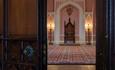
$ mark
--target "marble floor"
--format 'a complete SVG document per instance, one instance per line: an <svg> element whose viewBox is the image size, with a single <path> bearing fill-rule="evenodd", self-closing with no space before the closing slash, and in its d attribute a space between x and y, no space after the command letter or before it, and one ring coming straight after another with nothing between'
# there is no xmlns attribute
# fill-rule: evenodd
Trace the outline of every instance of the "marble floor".
<svg viewBox="0 0 115 70"><path fill-rule="evenodd" d="M48 65L48 70L96 70L95 65Z"/></svg>

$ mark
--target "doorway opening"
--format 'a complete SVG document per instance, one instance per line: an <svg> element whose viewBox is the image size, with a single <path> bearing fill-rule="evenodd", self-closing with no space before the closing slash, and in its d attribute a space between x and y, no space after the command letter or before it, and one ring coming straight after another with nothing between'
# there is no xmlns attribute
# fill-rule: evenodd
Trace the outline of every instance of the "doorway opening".
<svg viewBox="0 0 115 70"><path fill-rule="evenodd" d="M48 64L81 64L85 65L84 64L88 65L91 64L95 65L96 63L96 7L95 3L96 4L95 0L90 0L92 1L86 0L66 0L68 1L62 0L48 0L47 3L47 29L48 37L47 35L48 41Z"/></svg>

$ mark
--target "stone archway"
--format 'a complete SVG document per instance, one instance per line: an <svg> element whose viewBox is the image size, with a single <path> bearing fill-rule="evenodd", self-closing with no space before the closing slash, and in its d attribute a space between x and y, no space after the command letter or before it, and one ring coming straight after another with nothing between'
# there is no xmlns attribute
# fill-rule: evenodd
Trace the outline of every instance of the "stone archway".
<svg viewBox="0 0 115 70"><path fill-rule="evenodd" d="M85 44L85 30L84 23L85 25L84 15L84 11L80 6L80 5L71 1L68 1L66 2L58 7L58 8L55 12L55 24L54 37L54 44L58 45L59 43L60 45L60 10L64 7L68 5L71 5L79 9L80 13L79 22L79 44ZM77 42L76 41L76 43L77 43Z"/></svg>

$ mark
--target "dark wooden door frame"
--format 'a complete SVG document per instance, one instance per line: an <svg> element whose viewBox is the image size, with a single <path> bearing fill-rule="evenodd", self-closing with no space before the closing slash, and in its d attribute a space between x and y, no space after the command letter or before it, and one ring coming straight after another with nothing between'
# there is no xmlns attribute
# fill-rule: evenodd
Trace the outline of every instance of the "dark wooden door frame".
<svg viewBox="0 0 115 70"><path fill-rule="evenodd" d="M106 36L106 7L107 3L106 5L106 0L96 0L96 70L106 70L106 54L107 50L106 52L107 44L107 40L105 36Z"/></svg>
<svg viewBox="0 0 115 70"><path fill-rule="evenodd" d="M97 49L96 47L97 53L97 57L96 55L97 59L96 70L115 70L115 1L113 0L96 0L96 5L97 9L96 7L97 24L96 27L97 25L97 31L96 29L97 33L97 37L96 40L97 38L96 42L98 43L96 45Z"/></svg>
<svg viewBox="0 0 115 70"><path fill-rule="evenodd" d="M41 55L40 59L40 63L41 65L40 66L40 70L47 70L47 0L38 0L38 41L39 39L38 44L40 48L40 57Z"/></svg>
<svg viewBox="0 0 115 70"><path fill-rule="evenodd" d="M3 41L2 48L2 63L1 61L2 65L2 70L4 70L5 60L8 58L3 55L5 55L4 50L5 52L8 44L7 42L8 40L7 41L8 35L8 0L3 0L3 36L2 43Z"/></svg>
<svg viewBox="0 0 115 70"><path fill-rule="evenodd" d="M106 62L107 66L106 64L107 70L115 70L115 1L113 0L106 0L106 5L107 3L106 8L106 22L107 24L106 25L107 29L106 27L107 31L107 37L108 47L106 48L107 50L106 49L107 53L107 57L106 55L107 60L106 58L107 62L107 64Z"/></svg>

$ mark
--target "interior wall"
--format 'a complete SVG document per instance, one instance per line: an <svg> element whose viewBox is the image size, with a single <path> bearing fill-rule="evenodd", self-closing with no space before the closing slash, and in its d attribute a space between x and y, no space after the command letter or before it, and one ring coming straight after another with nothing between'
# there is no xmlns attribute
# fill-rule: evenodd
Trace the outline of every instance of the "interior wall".
<svg viewBox="0 0 115 70"><path fill-rule="evenodd" d="M47 6L48 4L47 8L48 13L49 12L53 12L54 10L54 0L47 0Z"/></svg>
<svg viewBox="0 0 115 70"><path fill-rule="evenodd" d="M85 11L87 12L91 12L93 9L95 5L95 0L85 0Z"/></svg>
<svg viewBox="0 0 115 70"><path fill-rule="evenodd" d="M8 14L9 12L8 18L9 18L8 22L9 22L8 26L10 26L8 28L10 36L26 36L24 37L31 36L32 37L36 35L37 31L37 13L36 15L37 11L36 8L37 10L36 0L9 0L9 4L8 8L9 6Z"/></svg>
<svg viewBox="0 0 115 70"><path fill-rule="evenodd" d="M72 0L67 0L67 1L65 0L53 0L55 1L54 4L55 2L54 7L55 8L54 11L56 11L60 6L61 5L65 3L66 2L70 2L68 1L72 2L76 3L77 4L83 9L84 9L84 5L85 3L84 2L86 1L82 1Z"/></svg>
<svg viewBox="0 0 115 70"><path fill-rule="evenodd" d="M96 7L94 6L95 4L95 0L85 0L85 11L87 11L87 12L92 10L92 7ZM48 12L53 12L54 10L53 11L54 7L54 3L53 5L54 1L55 0L48 0L47 3L48 1L47 6L48 4L47 8L48 6ZM58 1L59 0L57 0L57 1ZM79 2L79 4L80 4L80 3ZM81 4L82 6L82 3Z"/></svg>

